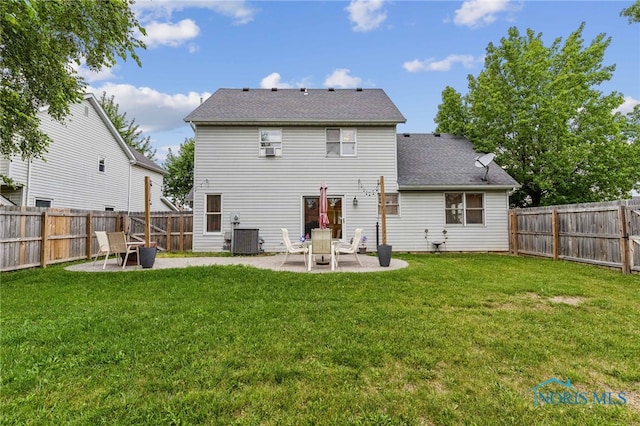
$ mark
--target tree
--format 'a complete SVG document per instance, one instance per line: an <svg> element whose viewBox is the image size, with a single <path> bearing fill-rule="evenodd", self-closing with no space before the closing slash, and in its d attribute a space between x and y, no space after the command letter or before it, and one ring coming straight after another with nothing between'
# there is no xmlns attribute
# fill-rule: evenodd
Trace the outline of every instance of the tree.
<svg viewBox="0 0 640 426"><path fill-rule="evenodd" d="M72 63L79 65L84 61L90 70L97 71L115 64L117 56L125 60L129 56L141 65L134 49L146 47L133 36L136 29L145 34L130 8L133 0L113 0L105 1L83 0L66 1L62 0L1 0L0 5L0 117L0 156L20 155L23 159L44 157L50 138L38 130L39 122L37 115L39 108L47 106L49 115L61 123L69 113L69 106L82 100L86 83L72 67Z"/></svg>
<svg viewBox="0 0 640 426"><path fill-rule="evenodd" d="M636 3L629 7L622 10L620 14L620 15L628 18L630 24L631 23L639 23L640 21L640 0L637 0Z"/></svg>
<svg viewBox="0 0 640 426"><path fill-rule="evenodd" d="M466 133L465 128L467 124L467 112L464 105L462 95L448 85L442 92L443 103L439 106L435 121L437 125L435 132L440 133L448 133L458 135L463 135Z"/></svg>
<svg viewBox="0 0 640 426"><path fill-rule="evenodd" d="M177 155L173 154L170 148L165 162L165 166L167 173L164 177L164 184L163 193L172 199L172 201L182 205L187 204L186 199L194 184L194 162L195 142L195 138L187 138L180 147Z"/></svg>
<svg viewBox="0 0 640 426"><path fill-rule="evenodd" d="M486 50L485 66L477 77L468 76L469 92L463 99L465 111L465 134L479 151L497 153L496 161L523 186L512 197L512 203L521 207L567 203L602 201L628 197L628 192L640 178L639 141L628 139L629 129L633 126L628 117L612 112L624 102L620 93L601 94L597 85L610 79L615 69L615 65L603 66L602 61L610 39L601 33L587 46L583 47L583 24L563 42L559 37L548 47L544 45L541 34L535 34L530 28L524 36L513 26L498 47L490 43Z"/></svg>
<svg viewBox="0 0 640 426"><path fill-rule="evenodd" d="M145 155L145 156L153 161L157 150L152 147L149 136L142 138L142 130L139 130L139 126L135 122L133 118L130 123L126 117L126 112L121 114L119 111L119 105L115 103L114 96L108 97L104 91L99 102L112 123L116 128L123 139L128 145Z"/></svg>

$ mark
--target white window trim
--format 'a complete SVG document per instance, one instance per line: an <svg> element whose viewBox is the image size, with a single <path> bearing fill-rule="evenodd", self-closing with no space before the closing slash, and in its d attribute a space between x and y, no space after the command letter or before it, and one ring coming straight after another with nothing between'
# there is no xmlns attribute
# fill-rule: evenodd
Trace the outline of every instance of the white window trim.
<svg viewBox="0 0 640 426"><path fill-rule="evenodd" d="M106 174L106 157L102 155L98 155L98 173L102 174ZM100 166L102 162L103 166L103 169L105 170L100 170Z"/></svg>
<svg viewBox="0 0 640 426"><path fill-rule="evenodd" d="M258 156L262 158L277 157L282 157L282 149L283 141L282 143L283 136L283 132L282 128L258 128ZM263 141L261 136L263 131L276 131L280 133L280 141ZM275 147L275 155L271 156L266 156L266 151L267 147ZM271 145L274 144L274 146Z"/></svg>
<svg viewBox="0 0 640 426"><path fill-rule="evenodd" d="M44 201L49 202L49 206L45 207L46 208L50 208L54 207L54 199L48 198L38 197L34 197L34 207L37 206L37 202L40 201Z"/></svg>
<svg viewBox="0 0 640 426"><path fill-rule="evenodd" d="M349 157L349 158L357 156L358 144L358 132L356 127L326 127L325 130L325 153L326 157L331 158ZM327 130L339 130L340 132L339 139L338 143L340 144L340 154L336 156L334 155L328 155L326 152L326 144L328 143L327 138ZM354 133L354 154L345 154L343 148L343 138L342 136L343 132L343 131L352 130Z"/></svg>
<svg viewBox="0 0 640 426"><path fill-rule="evenodd" d="M443 191L444 211L444 225L448 227L486 227L486 193L482 191ZM446 194L462 194L462 207L463 223L447 223L446 216L447 212L447 208L446 201ZM474 223L468 224L467 220L466 193L473 194L482 194L482 223ZM475 210L481 210L479 209L472 209Z"/></svg>
<svg viewBox="0 0 640 426"><path fill-rule="evenodd" d="M223 198L221 193L212 192L212 193L204 193L203 226L203 235L223 235L223 224L222 220L223 214L223 207L222 209ZM207 212L207 197L210 195L216 195L220 196L220 211L219 216L220 214L220 231L207 231L207 217L211 214ZM213 214L215 213L210 213Z"/></svg>
<svg viewBox="0 0 640 426"><path fill-rule="evenodd" d="M401 215L401 194L398 192L388 192L390 193L385 193L385 198L388 196L392 195L396 195L397 197L397 213L389 213L385 207L386 216L396 217L400 217ZM380 212L381 206L380 202L381 200L380 194L378 194L378 216L380 216ZM389 206L388 204L385 206Z"/></svg>

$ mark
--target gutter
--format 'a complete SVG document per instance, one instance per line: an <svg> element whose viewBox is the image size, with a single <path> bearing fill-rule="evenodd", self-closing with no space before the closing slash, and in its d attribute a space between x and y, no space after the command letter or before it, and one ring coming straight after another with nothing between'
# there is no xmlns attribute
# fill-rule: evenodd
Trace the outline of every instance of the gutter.
<svg viewBox="0 0 640 426"><path fill-rule="evenodd" d="M398 187L398 191L440 191L447 190L451 191L470 190L514 190L520 187L522 185L491 185L487 184L481 185L475 184L477 185L434 185L430 186L420 185L401 185Z"/></svg>
<svg viewBox="0 0 640 426"><path fill-rule="evenodd" d="M133 167L136 163L135 159L130 159L129 162L130 166L129 167L128 186L127 207L127 213L130 213L131 207L130 209L132 193L131 195L132 189L132 171Z"/></svg>

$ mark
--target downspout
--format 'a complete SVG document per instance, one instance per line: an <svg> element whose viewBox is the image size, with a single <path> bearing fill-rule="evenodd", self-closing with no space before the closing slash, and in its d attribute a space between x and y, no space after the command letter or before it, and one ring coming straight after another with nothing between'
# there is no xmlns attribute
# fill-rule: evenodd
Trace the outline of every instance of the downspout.
<svg viewBox="0 0 640 426"><path fill-rule="evenodd" d="M135 165L135 160L130 160L129 163L129 168L128 185L127 206L127 212L129 215L131 208L130 209L132 193L131 195L132 189L132 170L134 163Z"/></svg>
<svg viewBox="0 0 640 426"><path fill-rule="evenodd" d="M27 176L26 189L27 190L23 192L23 201L21 204L26 207L30 196L31 179L32 173L32 162L30 158L28 161Z"/></svg>

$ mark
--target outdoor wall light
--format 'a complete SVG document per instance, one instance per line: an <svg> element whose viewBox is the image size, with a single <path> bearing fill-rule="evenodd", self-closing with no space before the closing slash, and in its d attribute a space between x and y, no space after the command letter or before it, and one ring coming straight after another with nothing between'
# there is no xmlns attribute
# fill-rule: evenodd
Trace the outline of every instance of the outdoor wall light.
<svg viewBox="0 0 640 426"><path fill-rule="evenodd" d="M353 206L357 206L358 205L358 201L356 197L354 195L353 202Z"/></svg>

